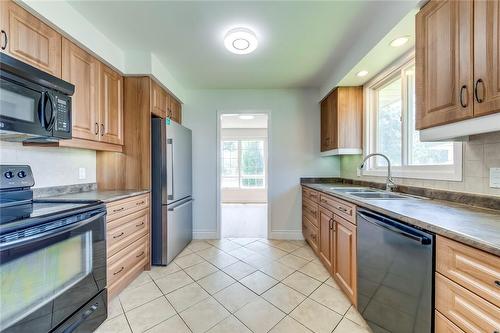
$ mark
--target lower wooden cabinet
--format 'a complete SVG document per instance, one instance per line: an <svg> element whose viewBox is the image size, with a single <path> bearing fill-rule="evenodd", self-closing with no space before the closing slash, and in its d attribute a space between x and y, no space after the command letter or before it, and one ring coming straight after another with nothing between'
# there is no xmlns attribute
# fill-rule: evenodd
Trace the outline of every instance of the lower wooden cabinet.
<svg viewBox="0 0 500 333"><path fill-rule="evenodd" d="M356 253L357 240L356 233L356 226L339 216L335 215L334 218L334 238L333 242L334 250L333 277L340 287L348 297L353 304L357 305L357 273L356 264L357 260Z"/></svg>
<svg viewBox="0 0 500 333"><path fill-rule="evenodd" d="M107 282L108 294L110 299L118 294L139 275L142 271L150 269L150 221L149 194L145 194L113 202L107 204Z"/></svg>
<svg viewBox="0 0 500 333"><path fill-rule="evenodd" d="M455 325L450 321L443 315L438 311L435 311L435 332L438 333L463 333L465 332Z"/></svg>
<svg viewBox="0 0 500 333"><path fill-rule="evenodd" d="M319 211L319 251L319 255L320 259L328 270L331 273L333 269L334 251L334 214L330 211L320 206Z"/></svg>

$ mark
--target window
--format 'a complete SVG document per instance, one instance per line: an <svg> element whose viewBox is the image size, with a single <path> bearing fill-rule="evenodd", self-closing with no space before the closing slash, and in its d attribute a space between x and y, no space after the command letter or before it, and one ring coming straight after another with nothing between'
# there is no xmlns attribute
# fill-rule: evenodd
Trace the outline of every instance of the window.
<svg viewBox="0 0 500 333"><path fill-rule="evenodd" d="M414 59L404 62L370 82L365 87L367 118L365 133L367 153L382 153L389 157L393 166L393 174L398 177L449 180L462 180L462 143L446 142L421 142L419 138L419 131L415 130L415 68ZM362 172L366 175L386 175L386 163L384 159L377 157L368 162L368 168Z"/></svg>
<svg viewBox="0 0 500 333"><path fill-rule="evenodd" d="M265 175L264 140L260 139L254 139L250 140L222 140L222 188L233 188L252 189L265 188Z"/></svg>

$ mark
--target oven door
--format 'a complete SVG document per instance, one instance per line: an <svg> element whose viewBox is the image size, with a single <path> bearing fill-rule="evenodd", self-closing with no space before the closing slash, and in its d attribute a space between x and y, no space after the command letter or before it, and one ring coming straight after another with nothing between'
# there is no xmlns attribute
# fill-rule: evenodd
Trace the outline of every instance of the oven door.
<svg viewBox="0 0 500 333"><path fill-rule="evenodd" d="M5 333L14 332L48 332L60 324L105 288L106 280L105 212L101 209L75 215L19 231L15 234L4 235L0 247L0 288L2 296L0 300L0 331Z"/></svg>

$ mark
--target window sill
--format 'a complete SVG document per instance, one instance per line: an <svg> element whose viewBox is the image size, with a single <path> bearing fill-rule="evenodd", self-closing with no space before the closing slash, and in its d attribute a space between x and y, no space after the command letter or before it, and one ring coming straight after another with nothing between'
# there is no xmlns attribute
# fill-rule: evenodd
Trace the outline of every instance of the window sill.
<svg viewBox="0 0 500 333"><path fill-rule="evenodd" d="M400 167L395 167L391 168L392 176L398 178L406 178L430 180L453 181L462 181L462 168L461 163L457 165L443 166L410 166L402 168ZM387 177L387 168L371 168L366 170L362 170L361 174L364 176L374 176Z"/></svg>

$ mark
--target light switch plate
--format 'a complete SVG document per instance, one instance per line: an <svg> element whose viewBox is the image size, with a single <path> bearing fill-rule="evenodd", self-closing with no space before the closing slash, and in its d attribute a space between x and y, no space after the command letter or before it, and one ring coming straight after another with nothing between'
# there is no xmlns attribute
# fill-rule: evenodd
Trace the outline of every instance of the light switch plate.
<svg viewBox="0 0 500 333"><path fill-rule="evenodd" d="M86 179L86 169L84 167L80 167L79 170L79 179L81 180Z"/></svg>
<svg viewBox="0 0 500 333"><path fill-rule="evenodd" d="M490 187L493 188L500 188L500 168L490 168Z"/></svg>

